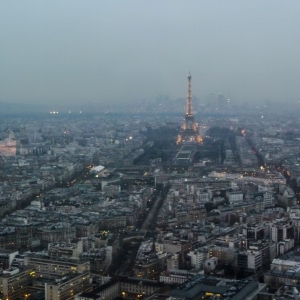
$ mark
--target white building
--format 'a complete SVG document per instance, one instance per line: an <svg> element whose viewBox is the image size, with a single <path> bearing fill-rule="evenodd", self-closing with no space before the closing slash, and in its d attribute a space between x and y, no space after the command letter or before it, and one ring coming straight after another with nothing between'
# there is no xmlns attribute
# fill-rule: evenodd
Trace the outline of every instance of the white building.
<svg viewBox="0 0 300 300"><path fill-rule="evenodd" d="M179 255L177 254L175 254L170 257L168 257L167 262L167 269L169 270L178 269L179 267Z"/></svg>
<svg viewBox="0 0 300 300"><path fill-rule="evenodd" d="M243 200L243 192L239 190L237 191L228 191L227 190L226 195L230 203L235 203L242 202Z"/></svg>
<svg viewBox="0 0 300 300"><path fill-rule="evenodd" d="M191 265L194 269L199 270L203 269L203 263L204 261L207 257L207 253L199 249L191 251L187 254L190 257L191 261Z"/></svg>
<svg viewBox="0 0 300 300"><path fill-rule="evenodd" d="M252 270L256 270L262 267L262 255L261 251L257 251L249 250L247 251L248 261L248 269Z"/></svg>
<svg viewBox="0 0 300 300"><path fill-rule="evenodd" d="M282 241L280 241L277 245L277 255L282 255L290 250L294 247L294 239L286 239Z"/></svg>
<svg viewBox="0 0 300 300"><path fill-rule="evenodd" d="M217 265L217 259L216 257L212 257L210 258L206 260L205 260L204 264L204 268L206 271L210 271L215 269Z"/></svg>
<svg viewBox="0 0 300 300"><path fill-rule="evenodd" d="M274 221L270 227L270 235L271 239L275 242L279 242L292 237L294 233L293 232L293 227L291 223L283 219L276 219L278 220Z"/></svg>
<svg viewBox="0 0 300 300"><path fill-rule="evenodd" d="M271 266L271 270L286 271L291 269L295 269L300 268L300 262L293 261L291 260L273 259Z"/></svg>
<svg viewBox="0 0 300 300"><path fill-rule="evenodd" d="M273 199L274 199L273 196L272 192L267 191L263 194L263 198L264 208L272 207L274 206Z"/></svg>

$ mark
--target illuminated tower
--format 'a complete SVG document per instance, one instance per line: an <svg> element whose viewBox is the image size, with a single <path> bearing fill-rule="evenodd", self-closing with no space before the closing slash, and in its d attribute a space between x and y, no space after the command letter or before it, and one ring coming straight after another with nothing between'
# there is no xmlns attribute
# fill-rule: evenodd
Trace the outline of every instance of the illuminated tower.
<svg viewBox="0 0 300 300"><path fill-rule="evenodd" d="M194 121L194 116L192 106L191 82L192 77L190 73L189 73L187 77L188 79L188 91L186 103L185 115L185 119L180 133L178 136L177 140L177 144L184 142L194 142L201 143L202 139L198 131L197 125Z"/></svg>

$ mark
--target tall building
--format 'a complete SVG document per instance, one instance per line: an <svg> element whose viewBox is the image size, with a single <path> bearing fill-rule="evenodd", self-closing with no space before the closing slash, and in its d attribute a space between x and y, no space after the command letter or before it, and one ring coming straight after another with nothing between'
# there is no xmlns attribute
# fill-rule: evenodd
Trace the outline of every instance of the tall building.
<svg viewBox="0 0 300 300"><path fill-rule="evenodd" d="M188 79L188 91L186 103L185 115L185 119L180 133L178 136L177 140L177 144L183 143L186 142L192 142L201 143L202 139L198 131L198 126L195 122L194 120L194 116L192 106L191 82L192 77L190 73L187 77Z"/></svg>
<svg viewBox="0 0 300 300"><path fill-rule="evenodd" d="M46 277L53 278L58 275L64 276L64 275L76 273L82 274L90 270L90 265L89 261L86 261L74 258L67 258L58 260L34 254L29 254L31 255L26 256L24 260L24 265L27 267L34 268L36 271L36 275Z"/></svg>
<svg viewBox="0 0 300 300"><path fill-rule="evenodd" d="M90 280L90 275L88 271L84 273L71 274L67 276L63 276L56 278L52 280L47 280L47 283L43 286L45 286L45 300L53 300L70 299L74 299L76 295L85 291L91 291ZM42 282L43 278L39 278L35 284L38 285L39 281Z"/></svg>
<svg viewBox="0 0 300 300"><path fill-rule="evenodd" d="M237 267L241 270L245 270L256 271L256 270L261 268L262 266L262 255L261 251L252 250L248 250L248 251L241 252L237 254Z"/></svg>
<svg viewBox="0 0 300 300"><path fill-rule="evenodd" d="M3 272L0 276L0 287L1 299L13 299L11 300L20 299L26 299L28 294L28 290L29 290L28 286L32 284L32 280L33 280L35 276L35 269L30 267L26 268L20 268L22 269L12 267L12 268L3 271Z"/></svg>
<svg viewBox="0 0 300 300"><path fill-rule="evenodd" d="M293 239L294 237L294 231L293 226L290 220L280 219L275 221L274 221L270 228L271 238L274 242L278 242L282 241L286 239Z"/></svg>
<svg viewBox="0 0 300 300"><path fill-rule="evenodd" d="M245 236L246 236L248 240L262 240L264 237L264 229L262 225L254 223L255 224L249 224L245 227L243 228L243 232Z"/></svg>

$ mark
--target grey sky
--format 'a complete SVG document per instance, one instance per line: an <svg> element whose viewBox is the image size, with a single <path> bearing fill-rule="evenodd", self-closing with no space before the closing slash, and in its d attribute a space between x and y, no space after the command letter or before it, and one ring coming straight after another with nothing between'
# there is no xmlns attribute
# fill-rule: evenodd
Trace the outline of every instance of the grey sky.
<svg viewBox="0 0 300 300"><path fill-rule="evenodd" d="M127 102L131 100L155 98L159 94L168 94L171 98L186 97L186 75L190 69L192 75L193 93L202 101L208 94L221 92L232 97L236 101L258 101L268 99L272 101L295 101L300 99L300 58L300 23L299 19L300 1L254 0L219 1L185 0L180 1L172 0L105 0L84 1L72 0L12 0L6 1L2 0L0 7L0 102L24 102L81 103L89 101Z"/></svg>

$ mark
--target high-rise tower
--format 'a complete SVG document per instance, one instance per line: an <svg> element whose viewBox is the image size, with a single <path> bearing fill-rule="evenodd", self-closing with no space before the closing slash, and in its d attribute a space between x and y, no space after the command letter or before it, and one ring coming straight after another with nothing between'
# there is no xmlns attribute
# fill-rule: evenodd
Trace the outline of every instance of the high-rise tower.
<svg viewBox="0 0 300 300"><path fill-rule="evenodd" d="M197 125L194 120L194 116L192 106L191 82L192 77L190 73L189 73L187 77L188 79L188 91L186 103L185 115L185 119L180 133L178 136L177 140L177 144L185 142L194 142L201 143L202 139L198 131Z"/></svg>

